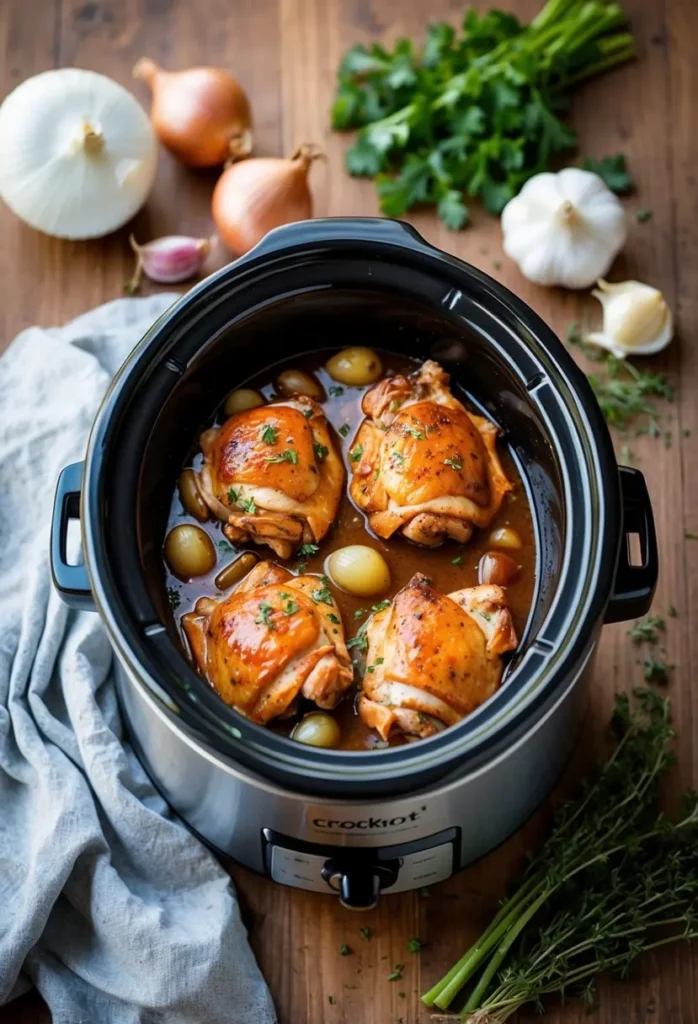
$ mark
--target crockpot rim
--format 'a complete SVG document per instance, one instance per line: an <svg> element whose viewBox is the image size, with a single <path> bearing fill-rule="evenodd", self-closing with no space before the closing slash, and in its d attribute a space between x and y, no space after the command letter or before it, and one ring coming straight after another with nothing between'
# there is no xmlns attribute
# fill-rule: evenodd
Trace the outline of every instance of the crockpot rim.
<svg viewBox="0 0 698 1024"><path fill-rule="evenodd" d="M587 380L553 333L526 303L481 271L429 245L409 225L376 219L339 218L333 220L305 222L278 229L245 257L210 276L172 305L144 336L123 365L102 404L89 440L82 497L82 520L85 561L95 600L121 657L140 680L146 675L149 688L169 710L174 710L163 693L163 684L134 652L116 608L105 581L93 530L100 525L99 511L101 454L120 403L125 401L136 367L142 375L150 362L165 352L172 333L181 330L181 319L201 306L202 301L242 273L250 274L268 265L270 258L287 260L317 249L336 255L338 250L363 244L371 246L376 257L392 257L399 263L416 255L449 270L495 303L497 312L487 309L493 320L503 318L520 342L527 331L556 365L553 382L558 395L569 390L566 403L584 414L587 428L585 440L604 502L600 512L604 520L596 539L595 572L583 618L566 634L563 649L572 648L579 659L586 655L611 594L620 541L620 497L616 462L608 431ZM356 770L351 781L336 777L336 785L376 781L377 768L398 762L403 774L408 764L416 777L427 768L418 764L438 744L449 748L439 774L446 775L452 762L480 754L526 720L554 689L549 680L513 708L506 704L500 721L464 753L460 749L464 723L420 744L371 752L309 751L244 719L212 694L220 718L229 712L236 722L230 739L217 730L212 736L209 723L188 706L181 716L209 747L245 764L244 750L230 743L251 729L261 763L254 768L263 772L270 746L280 743L292 756L267 767L271 770L311 772L321 764L329 778L351 765ZM573 666L569 659L560 669L563 679ZM108 573L108 584L114 587L113 577Z"/></svg>

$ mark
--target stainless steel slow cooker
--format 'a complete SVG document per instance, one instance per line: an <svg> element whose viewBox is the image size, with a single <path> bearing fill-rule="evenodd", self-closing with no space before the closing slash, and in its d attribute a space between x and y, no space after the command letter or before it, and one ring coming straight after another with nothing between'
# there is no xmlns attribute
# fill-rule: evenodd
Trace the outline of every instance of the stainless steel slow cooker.
<svg viewBox="0 0 698 1024"><path fill-rule="evenodd" d="M188 825L214 847L280 883L338 895L350 908L372 907L381 892L397 892L438 882L506 839L546 795L569 755L581 721L584 687L601 625L647 612L657 577L657 551L651 508L641 473L616 464L608 430L584 375L535 312L486 274L428 245L411 227L384 219L334 219L300 223L276 230L248 255L207 279L174 304L133 351L114 381L95 422L84 463L65 468L58 483L51 539L54 583L68 604L100 613L113 646L119 697L132 740L154 782ZM439 360L503 429L527 487L536 522L538 558L536 593L526 632L499 691L461 724L425 741L369 753L322 750L301 745L253 724L223 703L185 659L168 616L161 553L171 490L190 444L226 393L260 370L291 354L357 342ZM80 517L85 565L67 565L65 547L68 519ZM643 564L631 564L628 535L639 535Z"/></svg>

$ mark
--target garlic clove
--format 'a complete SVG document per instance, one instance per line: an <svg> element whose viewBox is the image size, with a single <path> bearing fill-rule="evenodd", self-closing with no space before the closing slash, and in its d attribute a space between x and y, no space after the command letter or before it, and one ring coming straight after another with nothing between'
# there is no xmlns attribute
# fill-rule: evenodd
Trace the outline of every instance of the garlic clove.
<svg viewBox="0 0 698 1024"><path fill-rule="evenodd" d="M668 346L673 337L673 316L663 295L658 289L634 280L612 284L600 278L591 294L600 301L603 309L603 326L601 331L589 333L586 340L610 351L616 358L624 358L627 354L646 355L655 354Z"/></svg>
<svg viewBox="0 0 698 1024"><path fill-rule="evenodd" d="M140 246L132 235L129 242L136 255L136 266L132 279L126 286L126 290L132 294L139 287L142 274L157 283L169 284L181 282L198 274L202 267L210 250L210 240L184 236L165 236Z"/></svg>

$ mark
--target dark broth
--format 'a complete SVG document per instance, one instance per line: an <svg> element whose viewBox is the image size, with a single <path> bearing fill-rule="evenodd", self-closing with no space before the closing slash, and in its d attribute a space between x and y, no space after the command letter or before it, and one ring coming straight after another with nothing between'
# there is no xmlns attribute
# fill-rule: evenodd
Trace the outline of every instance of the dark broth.
<svg viewBox="0 0 698 1024"><path fill-rule="evenodd" d="M477 530L467 546L450 541L435 549L420 548L399 537L386 541L375 537L345 491L336 522L320 545L320 551L313 556L282 561L268 548L253 545L233 546L223 537L220 521L210 519L202 525L184 512L176 485L166 530L184 522L196 523L210 535L218 552L217 565L209 575L183 582L173 575L163 561L175 625L186 654L188 647L180 626L180 616L191 610L200 596L221 597L213 581L216 575L244 551L252 551L261 559L270 558L294 572L323 573L325 561L332 551L350 544L369 543L383 554L391 571L391 592L363 600L332 587L344 624L347 641L355 635L371 610L371 604L395 595L417 571L429 576L435 588L444 594L478 584L478 564L483 554L491 548L487 536L497 527L510 526L519 532L524 545L520 551L510 552L520 566L519 574L507 588L507 598L519 639L523 634L533 599L536 567L535 537L531 513L523 482L503 437L499 444L502 462L514 489L506 496L498 515L487 530ZM323 407L328 420L334 427L347 467L349 450L362 419L361 400L368 387L340 387L323 368L329 353L314 353L276 365L239 385L254 388L270 399L277 397L273 382L282 369L297 368L316 374L328 396ZM342 732L341 750L367 750L383 745L376 734L364 725L354 710L356 692L350 692L333 712ZM418 361L381 351L385 375L414 372L420 365ZM273 723L274 730L288 734L299 717L313 705L302 706L298 716ZM476 410L464 391L452 380L452 392L471 409ZM202 457L197 445L186 465L199 468ZM221 423L224 416L220 410L211 423ZM350 428L344 437L338 431L347 423Z"/></svg>

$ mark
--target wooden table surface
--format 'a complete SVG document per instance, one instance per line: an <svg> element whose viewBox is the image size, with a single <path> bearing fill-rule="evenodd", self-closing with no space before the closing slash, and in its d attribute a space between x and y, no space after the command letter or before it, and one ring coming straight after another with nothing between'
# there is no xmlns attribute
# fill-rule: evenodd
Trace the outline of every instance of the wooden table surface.
<svg viewBox="0 0 698 1024"><path fill-rule="evenodd" d="M669 686L678 733L681 783L698 784L698 743L692 739L698 723L698 632L694 627L698 602L698 542L684 538L684 531L698 532L698 453L688 431L698 438L698 233L697 203L698 5L692 0L624 0L637 41L638 61L581 89L572 114L585 153L596 157L624 151L638 187L627 201L631 226L628 246L612 271L614 279L637 278L662 288L678 317L679 340L652 365L670 373L676 386L670 448L651 438L633 439L634 461L648 476L661 545L661 577L654 609L662 615L673 602L679 614L667 624L667 660L676 665ZM250 94L255 117L257 153L283 155L305 140L320 143L329 158L311 171L318 215L376 213L372 184L350 179L341 168L345 141L328 130L328 113L336 68L345 47L358 40L420 34L426 18L457 20L465 0L74 0L5 0L0 6L2 95L29 75L60 65L89 67L121 81L147 102L144 90L129 78L134 59L147 54L172 69L202 62L232 68ZM233 867L255 949L284 1024L419 1024L430 1019L418 998L460 954L488 920L505 884L545 825L545 807L520 832L490 856L433 890L429 899L411 893L385 899L376 911L360 916L341 909L335 899L285 889ZM0 349L22 328L33 323L56 325L95 305L119 296L131 266L126 230L101 241L72 244L47 238L23 226L5 209L0 210L2 278ZM593 1020L607 1024L650 1021L698 1023L698 953L678 947L648 958L630 983L604 980ZM486 270L522 296L560 333L579 315L585 298L528 285L509 261L502 262L498 222L477 211L471 229L452 235L426 213L413 221L429 240ZM209 196L216 175L188 173L162 152L156 188L133 230L141 240L169 233L210 234ZM582 752L589 753L611 706L613 692L641 681L642 671L623 625L604 630ZM0 1011L0 1023L45 1024L50 1018L37 995L29 995ZM501 0L498 4L529 18L540 6L539 0ZM580 1006L549 1013L550 1021L588 1020ZM414 935L427 943L420 955L409 954L405 943ZM387 976L395 963L406 963L403 981L389 983ZM652 219L640 225L632 215L640 206L652 209ZM342 942L353 948L353 956L339 957ZM360 926L372 929L371 941L361 940ZM579 755L567 775L577 774Z"/></svg>

